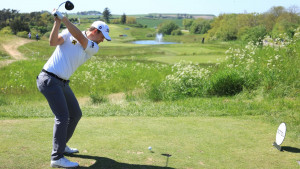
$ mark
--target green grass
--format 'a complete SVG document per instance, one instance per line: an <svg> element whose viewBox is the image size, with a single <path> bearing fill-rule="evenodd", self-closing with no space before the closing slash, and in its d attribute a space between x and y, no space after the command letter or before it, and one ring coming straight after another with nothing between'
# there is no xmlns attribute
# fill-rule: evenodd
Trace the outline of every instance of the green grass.
<svg viewBox="0 0 300 169"><path fill-rule="evenodd" d="M82 108L84 117L105 117L109 116L126 117L206 117L246 117L257 116L267 124L277 125L283 122L287 122L289 135L294 140L300 141L299 133L300 127L299 121L300 99L286 98L276 99L272 99L261 96L256 96L252 98L245 99L243 95L239 95L232 97L197 98L191 98L174 101L154 102L145 100L145 95L136 96L128 100L119 93L119 94L114 97L108 97L108 102L99 104L92 104L90 99L88 97L82 98L79 97L79 102ZM0 119L34 118L38 118L53 117L52 112L42 94L36 94L34 101L31 95L22 95L16 98L11 96L7 98L6 102L2 99L2 105L0 105ZM123 93L127 95L131 93Z"/></svg>
<svg viewBox="0 0 300 169"><path fill-rule="evenodd" d="M168 167L173 168L296 168L299 166L296 161L299 160L297 154L290 151L280 152L271 145L275 138L275 132L278 126L270 125L254 117L241 118L181 117L161 117L157 118L147 117L96 117L91 118L82 118L75 133L69 144L70 146L78 148L80 153L68 158L79 163L82 168L92 168L103 169L112 168L116 169L120 168L163 168L166 164L166 158L160 154L167 153L173 155L169 158ZM1 143L0 148L1 152L0 157L1 168L49 168L52 140L52 132L53 118L44 118L46 119L8 120L2 120L0 124ZM290 147L297 147L297 142L293 142L288 135L283 146ZM152 146L153 154L148 150L148 146Z"/></svg>
<svg viewBox="0 0 300 169"><path fill-rule="evenodd" d="M24 55L28 58L33 59L38 59L47 60L52 54L55 49L55 47L52 47L50 46L48 41L44 40L40 40L38 41L34 41L30 43L24 45L19 48L19 49L22 53Z"/></svg>
<svg viewBox="0 0 300 169"><path fill-rule="evenodd" d="M173 101L167 100L155 102L149 99L149 88L153 85L159 85L166 80L168 75L178 73L176 67L172 70L174 64L182 60L191 61L187 68L196 63L198 67L207 69L220 62L220 66L215 68L213 75L222 70L226 55L225 51L230 47L239 47L244 44L237 42L210 42L200 43L203 35L164 36L164 41L173 41L182 43L173 45L137 45L129 41L155 38L145 36L148 34L155 33L155 29L125 28L129 26L110 24L112 42L100 43L100 51L86 63L79 68L71 78L71 86L80 103L83 113L83 117L70 144L80 149L81 153L71 159L79 162L83 167L100 168L108 168L112 165L116 168L157 168L165 165L166 159L160 153L171 153L169 167L178 168L297 168L297 153L287 151L280 153L270 145L275 139L276 129L281 122L286 122L288 129L287 137L283 145L292 150L298 150L300 125L299 116L300 109L299 86L297 82L298 69L299 43L293 48L278 50L257 50L256 56L258 61L256 65L264 71L270 58L279 55L290 58L280 62L276 62L276 66L281 66L277 73L264 72L260 77L267 79L263 82L266 86L258 86L253 90L246 90L233 96L216 97L208 95L194 98L186 97ZM44 39L38 42L34 41L19 48L28 60L15 62L7 66L0 68L0 168L49 168L53 120L48 118L54 117L45 99L36 87L36 77L55 49L48 44L48 40ZM14 38L19 37L11 36L0 36L0 44L5 43ZM99 103L92 103L91 96L101 99ZM91 23L80 24L80 29L86 29ZM279 76L287 81L279 83L273 83L273 78L280 82ZM240 64L239 71L244 72L247 65ZM152 146L155 153L148 153L147 146ZM123 34L129 35L126 37L119 37ZM260 56L269 56L260 60ZM227 73L231 70L228 66ZM258 69L250 69L254 72Z"/></svg>

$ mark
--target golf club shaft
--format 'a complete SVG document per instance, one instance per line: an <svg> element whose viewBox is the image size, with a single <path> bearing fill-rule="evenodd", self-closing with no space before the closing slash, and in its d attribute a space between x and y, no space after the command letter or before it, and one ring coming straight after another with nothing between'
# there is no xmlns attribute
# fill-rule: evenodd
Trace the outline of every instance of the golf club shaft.
<svg viewBox="0 0 300 169"><path fill-rule="evenodd" d="M60 7L62 5L67 2L64 2L60 4L57 9L57 11ZM54 14L54 16L57 16L57 14Z"/></svg>
<svg viewBox="0 0 300 169"><path fill-rule="evenodd" d="M58 10L62 4L66 3L67 2L62 2L64 3L61 3L57 9Z"/></svg>

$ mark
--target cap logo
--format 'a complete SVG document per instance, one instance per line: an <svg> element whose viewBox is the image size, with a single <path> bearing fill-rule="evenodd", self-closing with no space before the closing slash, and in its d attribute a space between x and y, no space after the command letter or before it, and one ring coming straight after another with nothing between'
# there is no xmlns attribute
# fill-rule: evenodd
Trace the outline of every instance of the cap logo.
<svg viewBox="0 0 300 169"><path fill-rule="evenodd" d="M102 26L99 26L99 29L102 29Z"/></svg>

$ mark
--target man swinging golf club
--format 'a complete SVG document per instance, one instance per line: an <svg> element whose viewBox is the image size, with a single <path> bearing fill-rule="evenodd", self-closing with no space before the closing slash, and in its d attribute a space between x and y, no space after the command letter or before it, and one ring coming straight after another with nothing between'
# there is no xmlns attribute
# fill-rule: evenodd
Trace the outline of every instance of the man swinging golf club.
<svg viewBox="0 0 300 169"><path fill-rule="evenodd" d="M96 54L99 49L98 44L102 42L105 39L109 41L111 40L109 33L109 28L103 21L95 21L88 30L82 32L58 11L55 8L52 13L55 17L54 25L49 38L50 44L52 46L56 46L56 48L52 55L44 66L37 78L37 86L39 90L46 98L52 111L55 116L53 132L53 147L51 157L51 167L75 167L79 166L78 163L70 161L64 157L64 153L75 153L79 151L77 149L69 148L66 144L71 138L78 123L82 115L82 113L77 100L69 85L69 79L76 69L95 54ZM62 21L67 28L61 33L58 32Z"/></svg>

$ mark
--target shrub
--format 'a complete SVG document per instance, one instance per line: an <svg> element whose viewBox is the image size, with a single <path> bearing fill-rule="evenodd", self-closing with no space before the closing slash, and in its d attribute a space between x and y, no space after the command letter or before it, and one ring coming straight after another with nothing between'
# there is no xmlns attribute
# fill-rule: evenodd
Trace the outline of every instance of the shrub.
<svg viewBox="0 0 300 169"><path fill-rule="evenodd" d="M161 89L159 84L152 84L148 90L147 93L148 98L153 101L159 101L163 100L162 94L160 90L161 90Z"/></svg>
<svg viewBox="0 0 300 169"><path fill-rule="evenodd" d="M2 34L13 34L12 30L9 26L5 26L7 27L2 28L0 32Z"/></svg>
<svg viewBox="0 0 300 169"><path fill-rule="evenodd" d="M117 19L112 19L111 22L113 24L120 24L121 22L120 18L115 18Z"/></svg>
<svg viewBox="0 0 300 169"><path fill-rule="evenodd" d="M93 104L98 104L108 102L108 98L107 98L104 96L96 92L94 92L90 94L90 98L91 98Z"/></svg>
<svg viewBox="0 0 300 169"><path fill-rule="evenodd" d="M47 38L49 38L51 33L52 32L46 32L43 36Z"/></svg>
<svg viewBox="0 0 300 169"><path fill-rule="evenodd" d="M135 17L127 16L126 20L126 24L137 24L136 19Z"/></svg>
<svg viewBox="0 0 300 169"><path fill-rule="evenodd" d="M149 91L150 93L148 94L152 100L177 100L181 98L188 97L202 96L205 95L207 87L207 79L210 72L206 69L200 67L199 65L190 63L181 62L176 64L172 67L172 70L173 74L167 76L165 80L159 85L153 85L151 86Z"/></svg>
<svg viewBox="0 0 300 169"><path fill-rule="evenodd" d="M128 26L139 28L143 28L144 26L142 24L136 23L138 24L128 24Z"/></svg>
<svg viewBox="0 0 300 169"><path fill-rule="evenodd" d="M20 32L19 33L18 31L17 36L25 38L29 37L28 36L28 32L26 31L22 31Z"/></svg>
<svg viewBox="0 0 300 169"><path fill-rule="evenodd" d="M155 37L155 34L151 33L149 33L145 36L148 37Z"/></svg>
<svg viewBox="0 0 300 169"><path fill-rule="evenodd" d="M179 29L175 30L173 30L171 34L172 35L182 35L183 34L181 30Z"/></svg>
<svg viewBox="0 0 300 169"><path fill-rule="evenodd" d="M210 82L211 82L210 86L209 91L208 91L210 95L225 96L229 96L234 95L239 93L243 90L244 80L239 74L237 71L233 70L227 70L225 71L221 70L212 76Z"/></svg>

